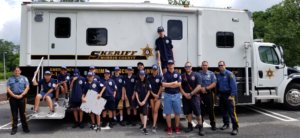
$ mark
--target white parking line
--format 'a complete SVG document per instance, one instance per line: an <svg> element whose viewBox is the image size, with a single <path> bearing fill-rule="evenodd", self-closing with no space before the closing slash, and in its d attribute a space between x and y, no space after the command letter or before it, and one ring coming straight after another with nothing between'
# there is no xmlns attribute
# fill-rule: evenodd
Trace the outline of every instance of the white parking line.
<svg viewBox="0 0 300 138"><path fill-rule="evenodd" d="M8 126L12 124L12 122L10 122L4 125L0 126L0 130L6 130L11 129L11 125L9 128L5 128ZM31 120L30 117L32 114L25 116L28 118L27 121L28 122ZM18 119L18 123L19 122L17 126L20 126L21 124L20 119Z"/></svg>
<svg viewBox="0 0 300 138"><path fill-rule="evenodd" d="M248 108L254 111L265 115L279 120L287 122L295 121L299 121L298 120L284 115L277 113L276 113L272 111L267 110L262 108L250 106L248 106Z"/></svg>

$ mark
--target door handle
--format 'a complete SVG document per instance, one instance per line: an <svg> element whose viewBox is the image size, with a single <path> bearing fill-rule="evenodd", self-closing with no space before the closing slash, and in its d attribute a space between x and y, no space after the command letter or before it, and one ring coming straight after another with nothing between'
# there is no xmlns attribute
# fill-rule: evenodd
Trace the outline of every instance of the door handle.
<svg viewBox="0 0 300 138"><path fill-rule="evenodd" d="M51 45L52 50L53 49L55 48L55 44L53 42Z"/></svg>
<svg viewBox="0 0 300 138"><path fill-rule="evenodd" d="M258 72L259 76L259 78L263 78L263 71L259 70Z"/></svg>

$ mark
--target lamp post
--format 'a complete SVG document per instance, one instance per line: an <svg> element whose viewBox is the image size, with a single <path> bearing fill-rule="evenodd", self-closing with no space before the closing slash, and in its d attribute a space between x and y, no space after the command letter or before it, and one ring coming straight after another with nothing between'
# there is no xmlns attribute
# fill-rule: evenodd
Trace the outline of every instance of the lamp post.
<svg viewBox="0 0 300 138"><path fill-rule="evenodd" d="M7 52L3 52L3 66L4 72L3 77L4 75L4 79L6 82L6 67L5 60L6 62L5 55Z"/></svg>

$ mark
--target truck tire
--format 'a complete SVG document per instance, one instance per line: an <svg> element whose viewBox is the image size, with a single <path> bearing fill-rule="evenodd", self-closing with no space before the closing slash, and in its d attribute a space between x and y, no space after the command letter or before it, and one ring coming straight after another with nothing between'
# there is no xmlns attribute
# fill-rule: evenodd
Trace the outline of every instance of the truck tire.
<svg viewBox="0 0 300 138"><path fill-rule="evenodd" d="M285 107L289 108L287 109L295 110L300 109L300 84L293 83L288 85L285 91L284 98L284 103Z"/></svg>

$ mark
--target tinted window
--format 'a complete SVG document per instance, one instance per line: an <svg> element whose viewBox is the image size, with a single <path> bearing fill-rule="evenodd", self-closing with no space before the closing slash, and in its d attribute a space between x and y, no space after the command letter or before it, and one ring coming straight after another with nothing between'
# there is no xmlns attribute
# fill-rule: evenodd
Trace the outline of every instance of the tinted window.
<svg viewBox="0 0 300 138"><path fill-rule="evenodd" d="M103 28L88 28L87 30L86 41L88 45L93 46L103 46L107 44L107 29Z"/></svg>
<svg viewBox="0 0 300 138"><path fill-rule="evenodd" d="M279 63L279 59L274 48L272 47L260 46L259 48L259 52L260 60L264 63L278 65Z"/></svg>
<svg viewBox="0 0 300 138"><path fill-rule="evenodd" d="M222 48L233 48L234 46L234 33L232 32L217 32L216 35L216 43L217 47Z"/></svg>
<svg viewBox="0 0 300 138"><path fill-rule="evenodd" d="M55 19L55 37L60 38L69 38L71 33L71 19L66 17L59 17Z"/></svg>
<svg viewBox="0 0 300 138"><path fill-rule="evenodd" d="M181 40L183 37L183 29L182 31L183 27L182 22L181 20L168 20L167 27L168 28L167 32L167 36L171 38L173 40Z"/></svg>

